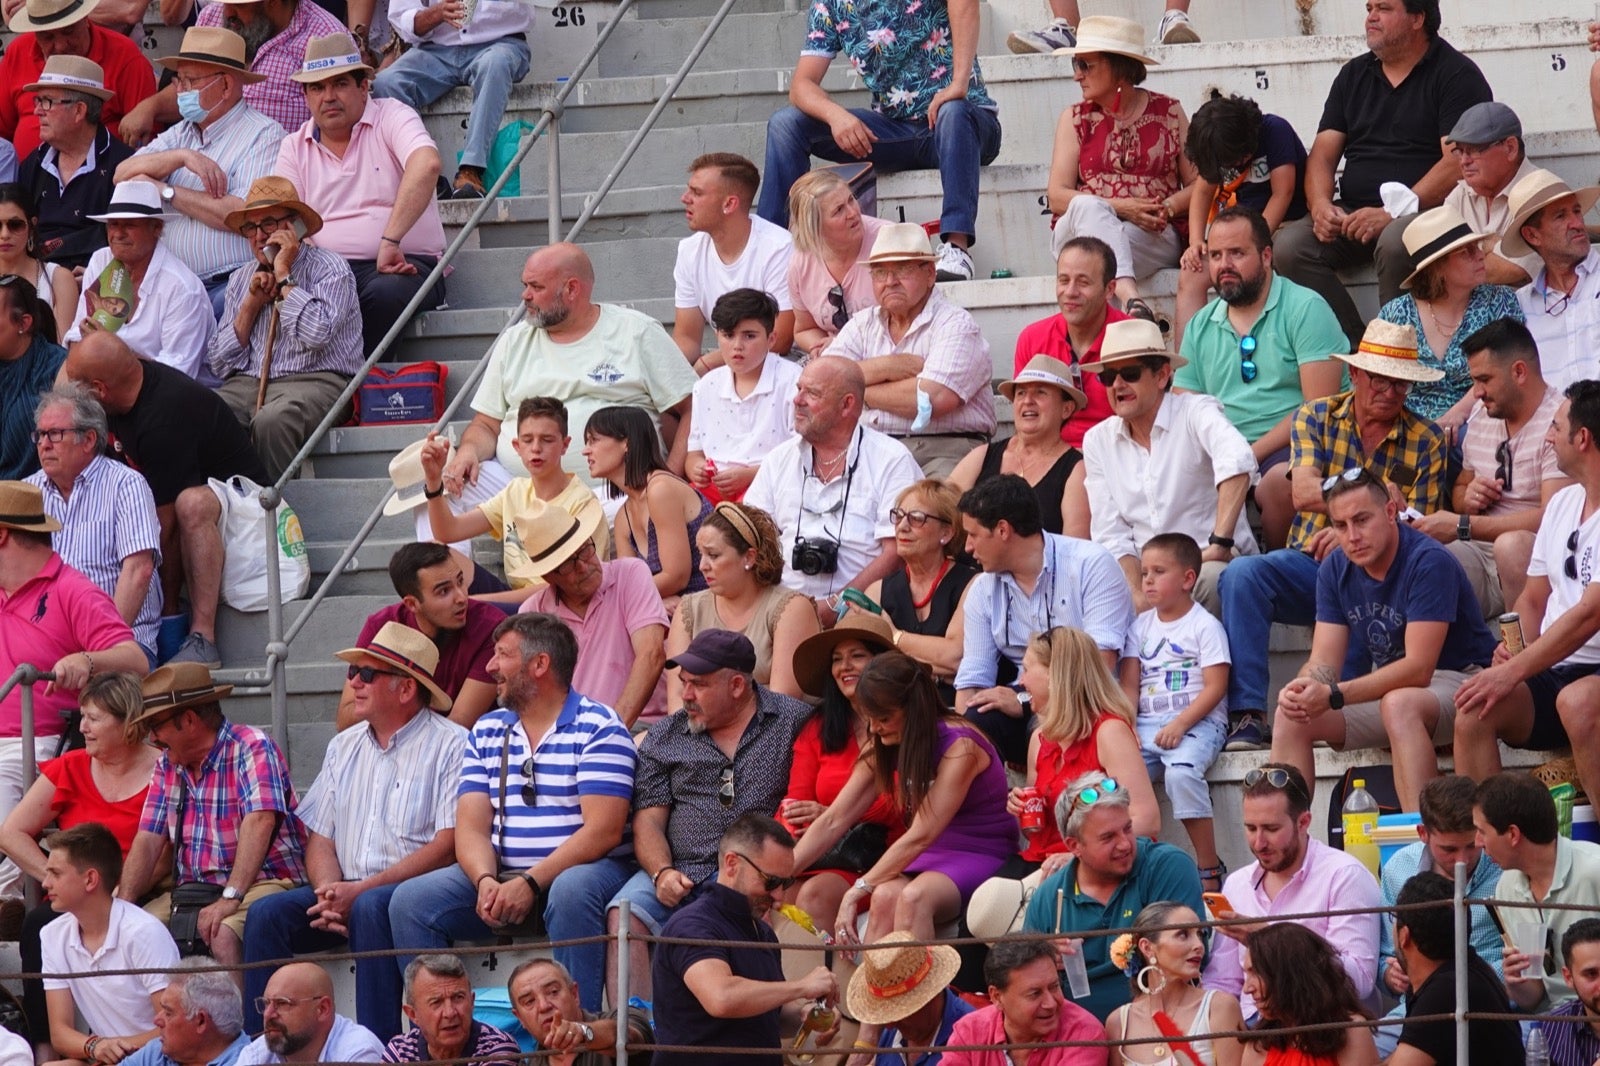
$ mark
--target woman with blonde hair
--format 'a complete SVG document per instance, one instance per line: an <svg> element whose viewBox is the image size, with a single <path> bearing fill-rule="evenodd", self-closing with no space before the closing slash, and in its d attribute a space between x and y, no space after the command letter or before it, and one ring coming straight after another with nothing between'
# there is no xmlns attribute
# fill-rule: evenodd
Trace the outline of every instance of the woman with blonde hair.
<svg viewBox="0 0 1600 1066"><path fill-rule="evenodd" d="M1110 950L1113 963L1121 962L1133 984L1133 1001L1115 1009L1106 1020L1107 1038L1112 1041L1128 1038L1166 1037L1167 1043L1124 1045L1118 1049L1123 1066L1239 1066L1243 1048L1237 1039L1191 1040L1188 1034L1242 1030L1243 1022L1238 998L1226 993L1200 988L1199 980L1206 949L1197 914L1183 903L1167 900L1146 905L1133 920L1133 932L1119 937Z"/></svg>
<svg viewBox="0 0 1600 1066"><path fill-rule="evenodd" d="M1124 785L1129 795L1135 834L1152 838L1159 836L1161 824L1158 805L1135 731L1135 710L1121 686L1110 676L1093 637L1074 627L1057 627L1033 637L1024 653L1020 678L1040 722L1029 742L1026 787L1037 789L1044 799L1046 812L1054 811L1061 793L1075 778L1098 769ZM1069 859L1058 827L1048 815L1020 855L1027 862L1041 865L1047 876ZM1006 809L1016 816L1022 812L1022 789L1011 789Z"/></svg>
<svg viewBox="0 0 1600 1066"><path fill-rule="evenodd" d="M865 260L879 229L887 222L864 214L845 180L830 169L814 169L796 180L789 193L790 230L795 243L788 270L788 285L794 312L794 345L814 357L821 354L852 314L877 303Z"/></svg>

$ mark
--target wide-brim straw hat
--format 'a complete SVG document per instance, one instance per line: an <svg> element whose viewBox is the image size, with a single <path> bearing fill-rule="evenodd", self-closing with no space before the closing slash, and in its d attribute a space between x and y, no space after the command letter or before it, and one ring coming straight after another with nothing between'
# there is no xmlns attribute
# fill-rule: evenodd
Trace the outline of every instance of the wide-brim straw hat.
<svg viewBox="0 0 1600 1066"><path fill-rule="evenodd" d="M1160 65L1158 61L1143 52L1145 36L1143 25L1135 20L1110 15L1095 15L1082 18L1078 27L1075 46L1055 49L1054 55L1076 55L1090 53L1106 53L1124 56L1148 66Z"/></svg>
<svg viewBox="0 0 1600 1066"><path fill-rule="evenodd" d="M861 951L861 963L847 986L845 1001L850 1015L866 1025L885 1025L902 1020L944 992L960 967L960 953L948 945L921 947L906 945L906 941L916 939L911 932L897 931L886 935L868 949Z"/></svg>
<svg viewBox="0 0 1600 1066"><path fill-rule="evenodd" d="M415 680L428 694L427 706L436 711L449 711L454 701L432 679L438 665L439 654L436 645L420 631L396 621L389 621L384 624L366 647L351 647L335 653L336 658L356 665L370 659L397 668Z"/></svg>
<svg viewBox="0 0 1600 1066"><path fill-rule="evenodd" d="M360 70L372 75L373 68L362 61L360 52L354 40L348 33L337 32L331 34L313 37L308 43L302 66L299 72L289 75L290 80L303 84L320 82L350 71Z"/></svg>
<svg viewBox="0 0 1600 1066"><path fill-rule="evenodd" d="M1420 361L1416 331L1410 325L1400 325L1377 319L1368 324L1356 352L1349 354L1334 354L1334 358L1370 373L1394 379L1415 382L1434 382L1444 377L1444 370L1427 366Z"/></svg>
<svg viewBox="0 0 1600 1066"><path fill-rule="evenodd" d="M1082 373L1095 373L1108 366L1150 356L1167 358L1174 369L1187 365L1187 359L1169 350L1164 336L1156 323L1140 318L1131 318L1106 324L1098 357L1095 361L1082 364Z"/></svg>
<svg viewBox="0 0 1600 1066"><path fill-rule="evenodd" d="M603 509L598 499L589 497L575 516L559 506L537 501L532 508L514 517L513 524L528 560L527 564L509 570L507 576L523 580L541 578L577 553L592 537L603 518Z"/></svg>
<svg viewBox="0 0 1600 1066"><path fill-rule="evenodd" d="M1023 929L1026 907L1043 879L1042 870L1037 870L1022 879L994 877L980 884L970 897L966 914L968 928L972 935L987 940L992 940Z"/></svg>
<svg viewBox="0 0 1600 1066"><path fill-rule="evenodd" d="M36 486L23 481L0 481L0 527L36 532L56 532L62 528L60 522L44 512L42 491Z"/></svg>
<svg viewBox="0 0 1600 1066"><path fill-rule="evenodd" d="M142 706L128 720L128 726L142 725L159 716L186 708L217 702L229 695L235 687L229 684L215 685L209 669L202 664L191 662L174 662L161 666L147 676L141 684L143 699Z"/></svg>
<svg viewBox="0 0 1600 1066"><path fill-rule="evenodd" d="M1460 248L1475 244L1486 246L1494 241L1496 235L1480 233L1473 230L1457 210L1448 206L1441 206L1418 214L1404 229L1403 242L1415 268L1400 284L1401 289L1408 289L1427 267Z"/></svg>
<svg viewBox="0 0 1600 1066"><path fill-rule="evenodd" d="M998 385L997 389L1008 401L1012 400L1017 385L1024 383L1039 383L1056 387L1075 402L1078 410L1082 410L1087 404L1087 397L1078 385L1081 380L1080 372L1065 362L1044 354L1035 354L1015 377Z"/></svg>
<svg viewBox="0 0 1600 1066"><path fill-rule="evenodd" d="M84 57L65 55L55 55L47 58L36 82L23 86L24 91L37 93L42 90L59 89L93 96L103 101L109 100L116 95L114 90L106 88L103 68L97 63Z"/></svg>
<svg viewBox="0 0 1600 1066"><path fill-rule="evenodd" d="M934 262L937 258L931 247L927 232L922 226L912 223L892 223L881 228L865 261L869 266L880 263L913 261Z"/></svg>
<svg viewBox="0 0 1600 1066"><path fill-rule="evenodd" d="M160 186L152 182L136 179L116 183L105 213L86 216L96 221L127 220L164 220L182 217L166 211L160 195Z"/></svg>
<svg viewBox="0 0 1600 1066"><path fill-rule="evenodd" d="M852 609L833 628L808 637L794 650L793 663L796 679L805 693L821 699L831 676L831 661L834 647L847 640L859 640L876 654L893 649L893 630L887 619L870 611Z"/></svg>
<svg viewBox="0 0 1600 1066"><path fill-rule="evenodd" d="M254 180L247 191L242 208L228 213L224 218L224 224L230 229L235 231L244 223L246 213L276 207L285 207L294 211L298 214L305 228L304 237L312 236L322 228L323 221L320 215L301 200L299 192L289 179L274 175L267 175Z"/></svg>
<svg viewBox="0 0 1600 1066"><path fill-rule="evenodd" d="M408 445L393 457L388 466L388 474L397 491L383 507L383 513L387 516L399 515L425 503L426 480L421 461L421 452L427 442L425 438ZM452 442L446 460L446 466L456 452Z"/></svg>
<svg viewBox="0 0 1600 1066"><path fill-rule="evenodd" d="M27 0L25 6L14 14L6 25L14 33L61 30L83 20L98 7L99 0Z"/></svg>
<svg viewBox="0 0 1600 1066"><path fill-rule="evenodd" d="M220 27L193 26L187 30L182 40L179 51L174 55L158 58L155 62L169 69L175 69L181 63L201 64L226 71L237 76L244 83L255 83L265 80L266 75L251 71L246 56L246 46L242 37L233 31Z"/></svg>
<svg viewBox="0 0 1600 1066"><path fill-rule="evenodd" d="M1534 213L1554 202L1570 195L1577 197L1582 213L1586 214L1600 198L1600 186L1586 186L1574 189L1548 170L1535 169L1518 180L1507 193L1508 205L1508 219L1501 233L1499 251L1502 256L1513 259L1528 255L1533 251L1520 234L1520 229Z"/></svg>

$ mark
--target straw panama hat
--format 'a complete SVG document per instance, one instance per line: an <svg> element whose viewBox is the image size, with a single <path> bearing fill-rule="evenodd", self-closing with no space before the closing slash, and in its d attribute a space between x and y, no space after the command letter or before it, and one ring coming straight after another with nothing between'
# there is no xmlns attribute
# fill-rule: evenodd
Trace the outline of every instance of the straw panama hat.
<svg viewBox="0 0 1600 1066"><path fill-rule="evenodd" d="M164 210L160 195L160 186L153 182L136 179L117 183L106 210L103 214L86 216L96 221L125 220L165 220L180 217Z"/></svg>
<svg viewBox="0 0 1600 1066"><path fill-rule="evenodd" d="M60 522L44 512L42 491L36 486L22 481L0 481L0 527L36 532L56 532L62 529Z"/></svg>
<svg viewBox="0 0 1600 1066"><path fill-rule="evenodd" d="M1028 902L1044 879L1043 870L1037 870L1022 879L993 877L979 885L970 898L966 914L968 929L975 936L989 941L1022 929Z"/></svg>
<svg viewBox="0 0 1600 1066"><path fill-rule="evenodd" d="M409 444L391 459L388 466L388 474L396 490L383 509L384 516L392 516L402 514L424 504L425 478L420 457L424 446L427 442L425 438ZM454 443L447 441L449 447L446 464L455 456Z"/></svg>
<svg viewBox="0 0 1600 1066"><path fill-rule="evenodd" d="M177 54L159 58L155 62L174 71L180 62L206 65L232 73L245 83L256 83L266 79L266 75L251 71L246 56L246 45L241 36L225 28L194 26L186 31Z"/></svg>
<svg viewBox="0 0 1600 1066"><path fill-rule="evenodd" d="M106 88L103 69L100 65L87 58L68 55L55 55L47 58L36 82L24 86L23 91L36 93L41 90L56 88L93 96L103 101L109 100L116 95L114 90Z"/></svg>
<svg viewBox="0 0 1600 1066"><path fill-rule="evenodd" d="M365 71L369 75L373 73L372 67L362 62L359 51L353 39L348 33L339 32L326 35L312 37L307 46L302 68L299 72L289 75L290 80L304 84L320 82L353 70Z"/></svg>
<svg viewBox="0 0 1600 1066"><path fill-rule="evenodd" d="M592 497L585 501L576 517L560 507L536 500L536 506L514 517L513 524L522 547L528 558L529 564L512 569L507 576L526 580L542 577L577 553L592 537L603 518L603 509L598 499Z"/></svg>
<svg viewBox="0 0 1600 1066"><path fill-rule="evenodd" d="M368 658L398 668L414 679L428 693L427 706L434 711L449 711L454 701L432 679L438 665L439 653L433 641L417 630L396 621L389 621L384 624L366 647L353 647L334 653L337 658L355 665Z"/></svg>
<svg viewBox="0 0 1600 1066"><path fill-rule="evenodd" d="M1035 354L1015 377L998 385L997 389L1008 401L1012 400L1017 385L1024 383L1040 383L1056 387L1073 400L1080 411L1087 405L1086 395L1078 386L1082 376L1078 370L1062 361L1044 354Z"/></svg>
<svg viewBox="0 0 1600 1066"><path fill-rule="evenodd" d="M234 685L215 685L208 668L201 664L190 662L175 662L161 666L146 677L141 684L143 699L142 707L129 718L128 725L141 725L158 716L169 712L219 701L232 693Z"/></svg>
<svg viewBox="0 0 1600 1066"><path fill-rule="evenodd" d="M847 640L860 640L874 655L893 649L892 627L887 619L869 611L852 609L832 628L808 637L796 647L793 658L795 677L805 694L821 699L831 672L831 658L834 647Z"/></svg>
<svg viewBox="0 0 1600 1066"><path fill-rule="evenodd" d="M1158 325L1145 319L1132 318L1109 323L1105 327L1098 359L1081 365L1083 373L1095 373L1106 366L1148 356L1156 356L1168 359L1173 369L1187 365L1187 359L1170 351Z"/></svg>
<svg viewBox="0 0 1600 1066"><path fill-rule="evenodd" d="M926 230L922 226L912 223L892 223L880 229L866 261L869 265L888 262L917 261L933 262L937 258L932 250Z"/></svg>
<svg viewBox="0 0 1600 1066"><path fill-rule="evenodd" d="M1520 229L1534 213L1555 201L1569 195L1576 196L1582 212L1586 215L1600 197L1600 186L1586 186L1574 189L1548 170L1536 169L1523 176L1508 191L1508 219L1502 231L1499 252L1505 257L1516 258L1530 254L1532 250L1520 235Z"/></svg>
<svg viewBox="0 0 1600 1066"><path fill-rule="evenodd" d="M1107 15L1096 15L1082 18L1078 27L1076 46L1054 49L1054 55L1076 55L1090 53L1108 53L1124 56L1149 66L1161 65L1141 50L1144 46L1144 26L1135 20Z"/></svg>
<svg viewBox="0 0 1600 1066"><path fill-rule="evenodd" d="M243 207L226 215L223 222L229 229L236 230L243 223L248 212L281 206L291 209L299 215L305 227L304 237L312 236L322 228L323 221L319 214L301 200L298 191L289 179L273 175L267 175L253 180L246 194Z"/></svg>
<svg viewBox="0 0 1600 1066"><path fill-rule="evenodd" d="M1409 289L1424 269L1456 250L1476 243L1486 247L1495 240L1495 233L1479 233L1473 230L1457 210L1448 206L1442 206L1417 214L1403 231L1403 242L1414 263L1414 269L1400 284L1401 289Z"/></svg>
<svg viewBox="0 0 1600 1066"><path fill-rule="evenodd" d="M1427 366L1420 361L1416 333L1412 326L1395 324L1376 318L1367 326L1356 352L1347 355L1335 353L1334 358L1373 374L1413 382L1434 382L1444 377L1444 370Z"/></svg>
<svg viewBox="0 0 1600 1066"><path fill-rule="evenodd" d="M874 945L877 950L863 950L861 964L847 986L845 1001L850 1015L865 1024L884 1025L902 1020L942 993L960 968L960 955L948 944L931 947L891 946L915 939L910 932L898 931L887 934Z"/></svg>
<svg viewBox="0 0 1600 1066"><path fill-rule="evenodd" d="M14 14L7 24L8 28L15 33L22 33L43 30L47 31L64 29L82 20L98 7L99 0L27 0L25 6Z"/></svg>

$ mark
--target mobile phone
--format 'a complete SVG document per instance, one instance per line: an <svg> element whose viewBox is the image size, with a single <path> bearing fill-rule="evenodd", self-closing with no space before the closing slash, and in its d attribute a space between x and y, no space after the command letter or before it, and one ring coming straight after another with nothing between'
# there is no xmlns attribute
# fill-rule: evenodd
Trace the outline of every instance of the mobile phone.
<svg viewBox="0 0 1600 1066"><path fill-rule="evenodd" d="M304 239L307 234L307 228L303 220L297 216L292 219L291 227L297 239ZM263 250L263 254L270 260L274 259L281 250L282 246L269 240Z"/></svg>
<svg viewBox="0 0 1600 1066"><path fill-rule="evenodd" d="M1202 899L1214 916L1224 912L1233 912L1234 909L1226 896L1219 892L1202 892Z"/></svg>

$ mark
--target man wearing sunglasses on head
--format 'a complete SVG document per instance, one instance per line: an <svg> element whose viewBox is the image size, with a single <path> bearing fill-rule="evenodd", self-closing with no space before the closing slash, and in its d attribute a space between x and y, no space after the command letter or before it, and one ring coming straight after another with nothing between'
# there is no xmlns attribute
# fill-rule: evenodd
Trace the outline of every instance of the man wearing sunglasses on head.
<svg viewBox="0 0 1600 1066"><path fill-rule="evenodd" d="M452 700L433 680L440 655L432 640L416 629L391 620L382 626L367 645L337 652L347 664L355 727L339 733L328 744L323 766L297 810L307 830L306 865L310 883L258 902L252 912L244 943L246 962L285 958L297 953L344 947L359 952L392 949L390 900L401 880L447 865L454 859L456 800L467 732L445 717ZM400 1033L401 971L392 957L357 960L357 1019L385 1042ZM255 1003L264 992L271 970L258 967L245 973L246 1029L254 1033L262 1027Z"/></svg>
<svg viewBox="0 0 1600 1066"><path fill-rule="evenodd" d="M1152 537L1166 532L1188 535L1201 549L1204 562L1193 597L1214 614L1221 612L1215 586L1222 570L1236 554L1254 554L1258 549L1243 508L1257 465L1247 441L1229 421L1220 404L1210 397L1171 393L1174 369L1187 363L1183 356L1172 357L1156 324L1141 318L1108 324L1099 360L1084 365L1085 373L1099 375L1115 413L1084 436L1085 491L1089 502L1091 538L1109 551L1122 569L1138 612L1148 609L1142 590L1140 550Z"/></svg>

